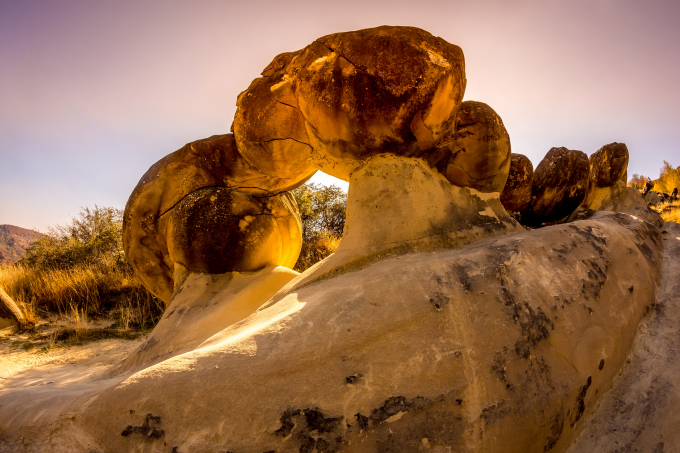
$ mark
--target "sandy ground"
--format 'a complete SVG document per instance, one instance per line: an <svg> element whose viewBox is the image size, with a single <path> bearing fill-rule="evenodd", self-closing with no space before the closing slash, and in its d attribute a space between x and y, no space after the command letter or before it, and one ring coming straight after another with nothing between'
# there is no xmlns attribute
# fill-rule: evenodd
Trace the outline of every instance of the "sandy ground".
<svg viewBox="0 0 680 453"><path fill-rule="evenodd" d="M59 346L50 347L49 341L35 339L36 332L15 332L15 328L10 327L0 330L0 394L4 390L28 386L49 385L59 381L66 373L72 377L88 374L116 363L124 359L130 352L144 341L145 335L133 340L115 339L105 339L86 343L81 345ZM37 330L48 330L44 326L38 326Z"/></svg>

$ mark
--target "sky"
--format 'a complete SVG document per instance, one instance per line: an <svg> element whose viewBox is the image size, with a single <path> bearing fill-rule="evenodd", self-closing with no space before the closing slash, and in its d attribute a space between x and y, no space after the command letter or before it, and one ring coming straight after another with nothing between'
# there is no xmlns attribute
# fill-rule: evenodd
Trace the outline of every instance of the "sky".
<svg viewBox="0 0 680 453"><path fill-rule="evenodd" d="M47 226L66 223L84 207L111 206L122 209L138 180L153 163L191 141L228 132L235 112L236 98L278 53L298 50L322 35L383 25L417 26L460 46L465 54L468 83L464 99L486 102L501 116L510 135L512 151L528 155L535 167L551 147L563 146L590 154L609 142L626 142L630 153L629 171L657 178L664 160L680 167L680 3L676 0L510 0L271 1L150 1L0 0L0 223L46 231ZM346 183L321 174L312 181L346 187Z"/></svg>

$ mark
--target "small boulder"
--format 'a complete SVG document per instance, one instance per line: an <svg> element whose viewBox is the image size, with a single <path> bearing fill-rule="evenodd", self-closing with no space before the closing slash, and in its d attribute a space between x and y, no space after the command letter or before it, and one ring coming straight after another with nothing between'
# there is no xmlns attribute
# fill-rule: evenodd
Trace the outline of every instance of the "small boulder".
<svg viewBox="0 0 680 453"><path fill-rule="evenodd" d="M569 216L583 201L586 194L590 169L588 157L584 152L561 147L551 149L535 169L533 176L531 200L528 209L522 213L522 222L532 225L538 225L549 222L554 222Z"/></svg>
<svg viewBox="0 0 680 453"><path fill-rule="evenodd" d="M460 187L469 187L482 192L501 192L506 183L511 161L511 148L509 135L500 117L491 107L484 103L472 101L467 101L462 103L456 117L456 125L447 136L443 143L435 153L442 155L441 159L436 165L439 170L451 183Z"/></svg>
<svg viewBox="0 0 680 453"><path fill-rule="evenodd" d="M512 153L508 179L500 197L501 203L508 212L519 212L525 210L528 206L531 199L533 175L533 166L530 160L525 156L521 154Z"/></svg>
<svg viewBox="0 0 680 453"><path fill-rule="evenodd" d="M612 186L618 181L626 182L627 169L629 158L629 153L627 147L624 143L617 143L615 142L604 146L589 157L590 169L590 173L589 180L591 185L595 187L608 187Z"/></svg>

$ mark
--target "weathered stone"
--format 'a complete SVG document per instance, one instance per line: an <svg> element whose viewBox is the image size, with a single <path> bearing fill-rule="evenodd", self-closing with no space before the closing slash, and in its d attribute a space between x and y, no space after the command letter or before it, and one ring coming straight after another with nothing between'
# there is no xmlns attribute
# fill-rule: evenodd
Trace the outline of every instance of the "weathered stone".
<svg viewBox="0 0 680 453"><path fill-rule="evenodd" d="M295 200L289 192L269 197L255 197L236 190L224 188L204 188L187 195L168 213L167 238L169 258L189 271L216 274L231 272L254 272L271 264L292 268L297 260L301 245L301 223Z"/></svg>
<svg viewBox="0 0 680 453"><path fill-rule="evenodd" d="M629 157L628 149L624 143L617 143L615 142L604 146L599 150L590 156L589 160L590 166L590 174L589 178L591 186L596 187L608 187L612 186L618 181L626 182L626 176Z"/></svg>
<svg viewBox="0 0 680 453"><path fill-rule="evenodd" d="M368 157L383 153L412 156L421 154L434 147L453 124L453 118L461 102L466 84L463 53L460 48L417 28L384 26L351 32L333 34L320 38L302 50L277 56L247 90L239 95L233 127L240 152L251 165L266 174L274 176L304 173L316 168L344 180Z"/></svg>
<svg viewBox="0 0 680 453"><path fill-rule="evenodd" d="M528 206L531 199L533 176L533 166L530 160L525 156L521 154L511 153L511 161L508 178L505 186L500 196L500 200L504 208L509 212L517 212L525 210Z"/></svg>
<svg viewBox="0 0 680 453"><path fill-rule="evenodd" d="M591 155L589 159L590 168L588 188L582 206L587 207L591 202L592 196L597 188L611 187L619 181L622 181L625 185L627 181L627 168L629 157L628 150L625 144L616 142L604 146L599 150Z"/></svg>
<svg viewBox="0 0 680 453"><path fill-rule="evenodd" d="M439 170L451 183L460 187L468 187L483 192L501 192L506 183L511 161L511 149L509 135L506 130L501 119L493 109L483 102L467 101L461 104L456 116L455 128L451 128L447 135L443 138L443 142L433 154L441 157L436 166ZM428 160L433 158L426 156Z"/></svg>
<svg viewBox="0 0 680 453"><path fill-rule="evenodd" d="M557 221L568 216L581 204L585 197L588 185L589 171L589 162L587 156L584 152L562 148L552 148L536 168L533 175L532 194L529 207L522 213L522 221L534 225Z"/></svg>
<svg viewBox="0 0 680 453"><path fill-rule="evenodd" d="M167 222L171 210L189 194L206 187L226 187L239 190L245 194L260 196L269 196L294 188L311 176L313 172L299 175L295 178L275 177L261 173L249 165L238 152L233 134L226 134L192 142L155 163L142 177L129 198L125 211L123 227L123 244L129 261L144 285L155 295L167 303L173 292L174 263L168 254L167 233Z"/></svg>
<svg viewBox="0 0 680 453"><path fill-rule="evenodd" d="M589 216L588 212L597 211L611 211L625 213L647 221L659 228L663 227L663 221L660 215L656 212L649 208L639 190L631 187L627 187L623 181L618 181L610 187L595 187L590 193L587 200L575 211L569 216L568 221L572 221Z"/></svg>

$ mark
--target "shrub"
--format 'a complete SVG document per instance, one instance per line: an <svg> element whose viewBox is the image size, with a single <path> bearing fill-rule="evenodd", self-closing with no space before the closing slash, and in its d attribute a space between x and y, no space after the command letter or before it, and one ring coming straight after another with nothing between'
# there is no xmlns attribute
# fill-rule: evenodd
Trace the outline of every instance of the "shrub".
<svg viewBox="0 0 680 453"><path fill-rule="evenodd" d="M655 185L653 190L661 192L671 193L676 188L680 188L680 168L675 169L668 161L664 161L664 165L660 171L660 176L658 180L654 181Z"/></svg>
<svg viewBox="0 0 680 453"><path fill-rule="evenodd" d="M292 192L299 209L303 227L302 238L302 246L299 258L294 268L297 271L303 271L333 253L337 247L342 236L346 217L347 194L336 186L327 186L312 184L306 184L296 189Z"/></svg>

